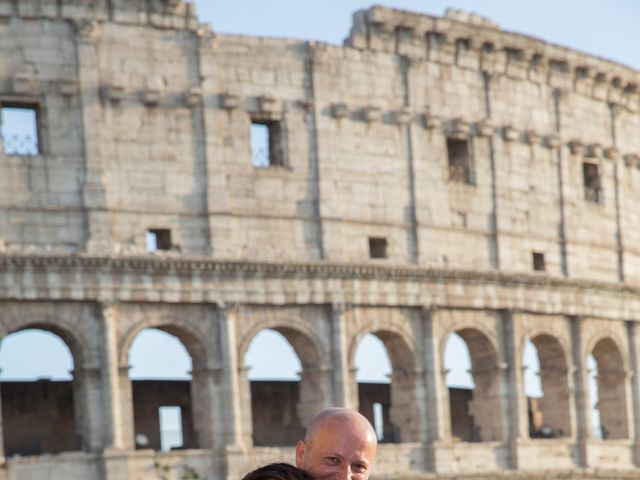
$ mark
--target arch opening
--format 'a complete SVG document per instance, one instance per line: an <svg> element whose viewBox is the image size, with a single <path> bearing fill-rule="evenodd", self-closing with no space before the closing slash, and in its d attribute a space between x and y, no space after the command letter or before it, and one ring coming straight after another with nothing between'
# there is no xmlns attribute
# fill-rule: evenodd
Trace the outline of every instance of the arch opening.
<svg viewBox="0 0 640 480"><path fill-rule="evenodd" d="M629 439L629 432L626 396L626 385L628 380L620 350L614 341L610 338L603 338L596 343L587 360L587 364L590 368L588 377L590 386L590 396L592 408L593 437L605 440L610 439Z"/></svg>
<svg viewBox="0 0 640 480"><path fill-rule="evenodd" d="M7 457L18 455L25 456L47 454L55 454L63 452L81 450L83 444L82 439L81 424L77 419L79 413L76 408L78 392L79 379L74 378L74 356L68 344L58 333L42 328L28 328L10 334L4 337L0 345L0 372L4 452Z"/></svg>
<svg viewBox="0 0 640 480"><path fill-rule="evenodd" d="M452 439L465 442L500 441L502 436L502 417L500 413L499 384L499 368L495 349L487 337L481 331L471 328L464 328L450 334L445 345L443 363L445 367L446 377L445 383L448 388L451 429Z"/></svg>
<svg viewBox="0 0 640 480"><path fill-rule="evenodd" d="M400 335L394 332L383 330L377 330L363 336L354 352L353 363L357 389L359 410L372 424L378 436L378 440L383 443L395 443L419 440L419 422L414 421L418 417L416 389L416 376L412 349Z"/></svg>
<svg viewBox="0 0 640 480"><path fill-rule="evenodd" d="M555 337L545 334L539 334L526 343L523 353L522 361L524 373L524 389L528 407L529 435L533 439L567 437L571 435L570 404L567 361L563 348Z"/></svg>
<svg viewBox="0 0 640 480"><path fill-rule="evenodd" d="M146 328L136 335L129 349L129 376L133 413L133 437L136 449L152 449L158 451L167 451L180 449L199 448L198 433L194 427L200 423L194 418L195 410L192 398L198 397L192 392L196 386L192 378L192 358L183 340L185 336L173 329L161 327L157 328Z"/></svg>
<svg viewBox="0 0 640 480"><path fill-rule="evenodd" d="M354 365L356 370L355 374L358 390L358 399L359 411L368 418L374 427L379 442L393 442L395 438L395 427L390 423L389 412L391 405L391 381L392 367L385 346L379 338L372 334L366 334L359 343L355 353Z"/></svg>
<svg viewBox="0 0 640 480"><path fill-rule="evenodd" d="M323 372L319 367L317 348L311 338L293 327L276 327L261 329L253 338L244 355L244 388L243 396L251 412L252 440L254 446L293 446L304 436L306 425L314 413L323 406Z"/></svg>

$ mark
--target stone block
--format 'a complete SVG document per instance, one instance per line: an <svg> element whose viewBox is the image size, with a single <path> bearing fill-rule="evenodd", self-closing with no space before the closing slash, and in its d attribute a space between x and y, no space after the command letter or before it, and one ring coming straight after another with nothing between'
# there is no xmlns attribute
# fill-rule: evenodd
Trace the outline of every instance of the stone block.
<svg viewBox="0 0 640 480"><path fill-rule="evenodd" d="M223 109L228 110L233 110L239 108L240 104L240 97L237 95L229 93L224 94L220 95L220 104Z"/></svg>

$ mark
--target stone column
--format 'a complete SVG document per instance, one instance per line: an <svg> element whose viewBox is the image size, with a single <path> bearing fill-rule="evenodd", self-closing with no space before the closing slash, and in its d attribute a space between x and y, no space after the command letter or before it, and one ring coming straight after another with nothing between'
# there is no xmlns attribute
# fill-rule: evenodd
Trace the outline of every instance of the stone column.
<svg viewBox="0 0 640 480"><path fill-rule="evenodd" d="M191 392L193 415L194 428L196 435L196 448L217 450L223 448L224 444L223 428L221 424L224 417L224 413L217 404L222 397L221 386L222 371L220 367L211 365L192 369Z"/></svg>
<svg viewBox="0 0 640 480"><path fill-rule="evenodd" d="M479 434L478 440L484 442L500 441L505 443L509 440L504 436L504 432L509 430L507 413L509 408L506 404L508 397L505 393L504 373L507 367L502 361L494 365L490 365L472 370L475 387L473 394L473 400L469 402L469 411L473 418Z"/></svg>
<svg viewBox="0 0 640 480"><path fill-rule="evenodd" d="M220 368L219 381L212 384L215 389L214 398L216 398L214 419L220 418L219 429L213 432L213 443L214 449L224 452L224 478L235 480L242 477L245 468L249 450L252 448L252 424L250 387L247 377L247 369L242 366L238 357L236 326L239 320L237 307L224 307L217 310L217 319L219 336L220 360Z"/></svg>
<svg viewBox="0 0 640 480"><path fill-rule="evenodd" d="M430 442L451 441L451 428L449 398L446 382L446 374L439 349L439 340L435 330L436 311L424 308L422 313L424 334L422 347L423 355L422 364L425 389L425 403L428 407L426 413L426 422L427 427L424 440Z"/></svg>
<svg viewBox="0 0 640 480"><path fill-rule="evenodd" d="M236 335L237 309L232 308L218 310L218 314L221 354L221 375L218 402L220 408L217 413L222 420L221 436L217 435L214 444L247 448L252 445L250 392L247 391L249 384L246 376L247 372L240 364L237 355L237 340Z"/></svg>
<svg viewBox="0 0 640 480"><path fill-rule="evenodd" d="M517 317L510 312L502 312L502 354L503 360L502 364L508 367L501 377L502 381L501 404L504 418L503 427L503 439L509 446L511 454L511 467L518 468L518 441L529 439L528 410L527 398L524 391L523 371L522 358L518 356L518 330Z"/></svg>
<svg viewBox="0 0 640 480"><path fill-rule="evenodd" d="M331 357L333 362L332 369L333 375L332 382L333 386L332 397L332 402L334 406L339 406L358 409L358 399L357 384L355 380L355 371L350 368L348 354L348 340L346 332L345 318L345 314L347 307L344 305L334 305L331 314Z"/></svg>
<svg viewBox="0 0 640 480"><path fill-rule="evenodd" d="M72 380L75 424L78 441L78 448L87 451L98 451L102 449L103 445L103 438L101 434L104 422L104 413L101 407L101 372L99 367L85 366L79 366L73 369L73 382Z"/></svg>
<svg viewBox="0 0 640 480"><path fill-rule="evenodd" d="M640 362L640 336L637 322L633 321L626 322L628 335L629 347L629 366L631 374L631 411L633 416L630 420L633 424L634 428L633 430L634 434L631 438L633 439L634 461L635 465L640 465Z"/></svg>
<svg viewBox="0 0 640 480"><path fill-rule="evenodd" d="M102 416L104 420L103 443L104 447L120 449L134 449L133 432L133 422L131 388L128 376L128 368L120 368L119 359L117 325L118 317L117 304L102 304L102 373L101 377L102 405Z"/></svg>
<svg viewBox="0 0 640 480"><path fill-rule="evenodd" d="M422 372L417 370L413 371L397 371L393 370L391 377L391 406L389 414L391 422L398 429L396 441L405 442L415 442L421 440L421 430L420 412L417 406L418 402L418 382L422 380Z"/></svg>
<svg viewBox="0 0 640 480"><path fill-rule="evenodd" d="M580 320L577 316L570 319L571 323L571 341L573 352L573 362L575 366L574 375L574 391L576 431L576 441L578 449L578 457L577 462L580 467L588 467L587 448L588 441L591 437L591 419L590 404L586 358L583 358L583 346Z"/></svg>

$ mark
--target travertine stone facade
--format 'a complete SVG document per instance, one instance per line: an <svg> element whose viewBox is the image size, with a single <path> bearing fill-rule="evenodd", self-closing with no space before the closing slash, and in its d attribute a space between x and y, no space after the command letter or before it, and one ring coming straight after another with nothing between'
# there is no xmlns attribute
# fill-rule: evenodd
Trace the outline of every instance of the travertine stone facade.
<svg viewBox="0 0 640 480"><path fill-rule="evenodd" d="M292 449L253 445L251 395L243 358L254 336L267 327L287 337L302 363L297 413L304 423L316 410L329 405L359 406L353 355L362 336L372 332L384 342L393 366L389 418L396 442L381 445L374 477L573 478L634 478L640 463L640 205L640 73L620 65L500 29L487 20L456 11L440 18L376 7L355 14L353 28L343 47L306 42L218 35L198 23L192 6L177 0L0 0L0 106L23 106L38 112L38 155L0 154L0 337L31 326L53 331L67 343L74 357L73 400L78 451L39 456L5 456L0 478L175 479L236 479L251 466L276 459L292 459ZM194 448L166 453L135 448L134 395L128 375L128 347L139 332L153 326L179 337L193 359L190 408ZM443 357L449 334L458 333L468 344L476 387L467 409L475 421L468 439L453 435ZM539 348L544 396L538 405L552 438L532 438L523 388L522 351L529 340ZM251 122L270 126L281 156L266 168L252 165L250 139ZM602 432L593 432L587 357L597 360ZM171 235L161 252L147 253L146 231Z"/></svg>

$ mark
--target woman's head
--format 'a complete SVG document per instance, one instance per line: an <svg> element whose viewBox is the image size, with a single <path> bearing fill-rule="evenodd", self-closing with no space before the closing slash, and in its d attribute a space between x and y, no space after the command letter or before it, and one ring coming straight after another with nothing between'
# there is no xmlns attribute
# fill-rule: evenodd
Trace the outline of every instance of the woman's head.
<svg viewBox="0 0 640 480"><path fill-rule="evenodd" d="M314 480L307 472L287 463L273 463L258 468L246 474L241 480Z"/></svg>

